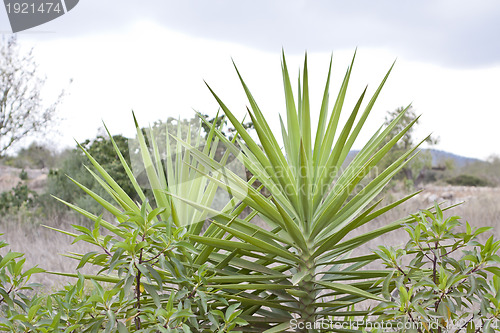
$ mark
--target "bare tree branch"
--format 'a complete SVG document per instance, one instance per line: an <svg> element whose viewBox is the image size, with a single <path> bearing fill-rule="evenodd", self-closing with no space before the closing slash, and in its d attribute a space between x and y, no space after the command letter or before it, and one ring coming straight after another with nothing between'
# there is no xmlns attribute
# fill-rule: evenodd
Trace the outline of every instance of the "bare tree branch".
<svg viewBox="0 0 500 333"><path fill-rule="evenodd" d="M17 42L17 37L13 37L0 39L0 54L0 157L25 137L45 132L56 119L56 111L65 94L64 89L54 102L47 106L42 102L41 91L46 81L46 77L39 75L37 71L38 67L34 60L32 50L25 54L21 54Z"/></svg>

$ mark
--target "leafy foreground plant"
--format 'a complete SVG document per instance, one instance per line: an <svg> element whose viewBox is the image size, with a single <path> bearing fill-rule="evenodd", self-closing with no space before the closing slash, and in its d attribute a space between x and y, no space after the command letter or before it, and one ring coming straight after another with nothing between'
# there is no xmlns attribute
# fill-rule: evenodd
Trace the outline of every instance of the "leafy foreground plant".
<svg viewBox="0 0 500 333"><path fill-rule="evenodd" d="M19 318L27 318L32 299L26 294L40 285L29 282L31 275L45 271L37 266L24 271L25 260L23 253L9 251L4 256L0 255L0 330L5 330L14 331L13 321ZM9 245L0 239L0 249Z"/></svg>
<svg viewBox="0 0 500 333"><path fill-rule="evenodd" d="M45 271L36 267L23 272L24 259L18 260L22 253L10 252L0 259L0 331L23 332L187 332L207 330L213 332L231 332L236 325L247 324L244 320L238 318L237 304L228 307L224 313L211 307L215 299L228 306L226 300L211 296L209 288L198 289L206 283L206 269L202 266L195 271L187 268L174 258L177 253L192 250L191 246L183 240L185 228L175 228L171 237L166 238L165 223L157 223L145 229L147 222L154 218L158 210L147 216L135 216L119 226L116 235L100 236L100 219L93 230L80 226L75 226L82 234L78 236L64 232L75 237L75 241L83 240L99 246L104 253L90 252L82 256L69 255L80 260L77 270L90 262L101 266L102 270L118 272L116 277L66 274L78 278L76 283L52 294L28 296L21 292L40 285L28 284L31 274ZM85 279L91 279L91 284L85 284ZM118 234L122 241L115 239Z"/></svg>
<svg viewBox="0 0 500 333"><path fill-rule="evenodd" d="M173 200L164 190L169 190L184 197L210 206L218 186L212 181L201 177L184 162L190 161L190 151L184 150L180 144L175 145L175 160L165 161L165 171L155 133L149 133L151 148L147 146L143 131L136 122L138 140L145 172L151 189L151 203L139 185L138 181L113 140L111 139L121 162L142 203L138 204L118 185L90 154L83 150L101 176L89 171L115 201L114 205L74 180L74 182L117 219L117 225L69 203L65 204L96 222L92 231L80 226L74 226L81 234L77 234L60 231L75 238L75 241L85 241L96 245L102 250L85 254L71 254L71 258L79 260L78 269L88 263L101 267L98 275L84 277L115 284L110 291L100 291L100 297L118 298L112 309L105 305L101 313L102 321L97 324L93 314L88 322L94 324L93 329L101 328L106 320L106 330L125 329L143 332L188 332L195 331L230 332L235 326L247 324L237 316L242 312L236 309L239 304L229 304L227 300L214 293L216 288L208 286L207 277L213 274L213 269L209 270L206 264L195 265L193 258L200 251L187 241L188 233L199 233L204 221L208 213L189 210L187 204ZM192 148L207 156L214 156L219 141L213 137L214 129L213 125L206 144L201 149L199 139ZM163 140L163 152L169 157L173 154L168 135ZM100 236L100 227L107 229L112 235ZM229 201L228 209L234 208L234 201ZM182 135L180 122L176 134ZM190 143L191 132L185 136ZM221 162L228 159L227 153ZM75 274L61 274L75 277Z"/></svg>
<svg viewBox="0 0 500 333"><path fill-rule="evenodd" d="M28 188L28 186L20 182L15 186L11 190L0 193L0 213L5 214L12 213L18 210L24 206L31 208L38 204L38 196L36 192Z"/></svg>
<svg viewBox="0 0 500 333"><path fill-rule="evenodd" d="M67 203L72 208L94 221L94 229L74 224L75 233L54 229L74 238L74 242L84 241L96 246L96 250L85 254L70 253L67 257L78 261L77 270L91 264L100 270L96 275L88 275L65 273L53 273L77 278L77 282L58 292L41 297L35 295L30 298L17 293L18 285L28 279L31 273L40 271L33 269L21 274L22 262L12 261L23 254L10 253L0 260L0 268L7 264L13 278L2 273L1 289L4 296L1 302L7 303L5 314L0 317L0 329L16 332L130 332L202 332L231 332L234 327L247 324L239 317L238 304L229 304L227 300L215 294L213 287L207 286L207 276L214 273L207 270L207 265L194 265L192 258L197 251L186 239L187 231L201 228L201 224L181 225L179 217L186 219L204 220L204 214L188 212L184 215L180 211L186 204L175 204L166 194L156 188L152 190L156 202L169 203L163 207L157 207L153 209L118 149L119 156L143 203L137 205L93 158L82 148L106 182L89 169L89 171L118 204L117 208L81 184L77 183L88 195L114 215L117 223L111 223L99 216ZM177 187L179 192L196 198L200 195L202 203L209 203L215 192L216 186L212 186L204 178L190 176L188 166L179 163L179 169L168 169L169 184L174 188L176 179L191 180L199 185L200 192L195 192L191 186L190 192L183 192L182 186ZM213 153L217 145L212 132L209 143L203 150L208 154ZM138 133L145 154L149 154L142 133L138 126ZM182 153L182 147L178 144L177 149L180 162L190 153ZM150 178L158 173L148 170ZM22 299L14 301L15 296Z"/></svg>
<svg viewBox="0 0 500 333"><path fill-rule="evenodd" d="M392 271L383 281L383 293L387 300L374 309L384 313L379 319L400 328L399 331L412 332L488 332L499 331L500 305L500 258L498 254L500 247L500 241L494 241L492 236L483 244L478 241L478 235L493 228L483 227L473 230L467 221L465 232L459 232L455 229L460 225L457 215L446 219L440 209L436 204L436 214L424 210L415 216L416 222L406 225L405 229L408 233L410 239L404 248L397 249L381 246L375 252ZM391 296L389 287L395 283L395 291Z"/></svg>

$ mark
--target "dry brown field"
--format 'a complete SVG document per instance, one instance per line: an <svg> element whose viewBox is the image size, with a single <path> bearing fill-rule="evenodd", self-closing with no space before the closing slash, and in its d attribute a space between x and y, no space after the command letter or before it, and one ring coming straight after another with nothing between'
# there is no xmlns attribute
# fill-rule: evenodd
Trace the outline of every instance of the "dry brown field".
<svg viewBox="0 0 500 333"><path fill-rule="evenodd" d="M436 202L445 202L445 206L464 202L458 206L446 212L447 216L456 215L461 216L462 222L468 221L473 227L484 226L492 226L494 231L482 236L483 240L491 234L500 239L500 188L453 187L427 186L421 193L406 203L382 216L372 223L363 227L359 232L363 232L386 224L432 206ZM27 268L36 265L50 271L67 272L74 272L78 262L65 258L63 254L70 252L84 253L96 249L93 245L81 242L71 245L72 238L44 227L38 223L26 223L23 219L23 214L18 216L0 217L0 233L3 233L2 239L10 244L8 249L25 253ZM405 243L408 238L404 230L397 230L358 249L359 254L368 252L380 244L397 246ZM44 284L45 288L52 289L61 287L69 279L47 274L40 274L34 277L34 281ZM72 218L65 219L48 219L42 223L66 230L71 230ZM403 193L387 192L386 201L402 197ZM0 251L5 252L7 248L0 249Z"/></svg>

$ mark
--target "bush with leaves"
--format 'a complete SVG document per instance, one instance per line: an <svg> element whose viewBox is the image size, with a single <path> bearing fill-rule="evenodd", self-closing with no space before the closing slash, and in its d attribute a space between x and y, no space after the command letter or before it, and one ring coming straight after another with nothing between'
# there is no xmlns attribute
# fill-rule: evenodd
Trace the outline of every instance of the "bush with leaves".
<svg viewBox="0 0 500 333"><path fill-rule="evenodd" d="M4 213L21 208L21 207L26 206L32 208L37 204L38 194L34 191L29 189L27 185L20 182L15 187L8 191L2 192L0 195L0 212Z"/></svg>
<svg viewBox="0 0 500 333"><path fill-rule="evenodd" d="M123 221L117 228L97 217L93 230L75 224L76 233L58 230L71 236L77 241L84 241L96 245L98 250L79 255L74 253L68 256L78 260L78 269L91 264L106 273L93 276L69 273L48 273L70 276L77 279L75 284L70 284L61 290L46 296L27 296L20 291L31 290L35 286L28 283L30 275L44 271L36 267L22 273L24 259L16 261L23 254L9 251L4 257L0 256L0 306L0 329L12 332L169 332L231 332L236 327L247 323L238 317L241 312L237 303L229 305L225 299L214 295L214 288L207 287L207 266L183 265L176 257L187 251L196 251L186 240L186 228L169 228L167 223L158 219L159 209L146 214L145 204L138 215L133 212L123 215ZM107 236L101 235L102 225L108 229ZM218 309L220 305L225 306L224 312ZM84 282L90 280L90 285Z"/></svg>
<svg viewBox="0 0 500 333"><path fill-rule="evenodd" d="M213 306L215 301L227 303L224 299L214 299L211 294L213 288L207 288L206 277L207 271L205 266L184 265L176 258L186 252L196 252L192 245L186 242L186 228L172 228L158 216L163 209L157 209L147 213L146 202L138 213L128 212L122 216L122 221L116 228L98 217L92 230L82 226L73 226L78 230L78 234L60 231L74 237L76 241L85 241L97 246L101 250L71 257L80 260L77 269L90 263L98 267L103 274L84 277L93 281L92 294L86 298L83 305L79 299L77 308L70 308L64 324L64 328L76 325L77 331L86 331L94 327L110 331L171 332L188 332L209 328L213 331L227 332L239 323L245 323L236 317L239 312L233 311L226 317L216 318L220 315ZM84 275L78 274L63 274L70 276L77 277L79 282L72 289L51 297L66 297L75 289L82 296ZM109 230L106 236L100 235L102 226ZM95 281L107 283L106 288ZM88 313L82 317L82 308ZM78 313L77 320L71 318Z"/></svg>
<svg viewBox="0 0 500 333"><path fill-rule="evenodd" d="M471 186L478 187L491 185L487 181L479 177L474 176L470 175L463 174L446 180L447 183L451 185L460 186Z"/></svg>
<svg viewBox="0 0 500 333"><path fill-rule="evenodd" d="M400 331L417 332L489 332L499 331L498 322L500 315L500 257L498 253L500 249L500 241L495 241L492 235L484 244L478 241L478 235L492 228L484 227L473 229L467 221L464 232L457 230L460 225L458 216L446 218L437 204L435 213L425 210L415 216L416 223L407 224L405 228L411 238L403 248L389 248L381 245L375 252L392 271L383 281L383 291L386 301L376 307L374 311L383 312L378 320L391 321L397 327L409 327L414 328Z"/></svg>
<svg viewBox="0 0 500 333"><path fill-rule="evenodd" d="M24 147L18 150L15 156L6 156L2 157L2 163L5 165L12 166L18 168L42 169L45 168L54 168L59 162L60 154L58 154L54 151L47 145L36 141L33 141L28 147Z"/></svg>
<svg viewBox="0 0 500 333"><path fill-rule="evenodd" d="M33 315L34 310L31 310L33 299L27 293L40 285L29 282L31 275L43 272L43 269L36 267L24 270L25 259L23 253L9 251L4 255L0 255L0 331L5 331L16 332L16 322L21 318L27 320ZM0 239L0 249L7 247L9 245Z"/></svg>

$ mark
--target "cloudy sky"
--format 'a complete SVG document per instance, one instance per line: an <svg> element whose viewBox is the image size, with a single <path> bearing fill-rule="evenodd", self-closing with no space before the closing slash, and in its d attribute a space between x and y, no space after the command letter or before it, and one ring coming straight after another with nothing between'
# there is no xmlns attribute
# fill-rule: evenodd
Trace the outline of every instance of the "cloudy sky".
<svg viewBox="0 0 500 333"><path fill-rule="evenodd" d="M411 103L423 116L416 135L422 137L431 132L442 138L437 148L466 156L481 158L500 153L500 38L500 2L495 0L466 1L460 0L444 0L398 1L394 0L322 1L277 0L273 1L178 1L82 0L73 10L53 21L18 34L21 46L26 49L33 48L41 70L48 78L45 93L48 99L73 80L59 114L65 119L59 125L59 133L46 140L60 147L73 145L72 138L79 140L94 137L103 120L114 133L133 134L131 110L135 111L142 126L172 116L186 118L193 116L193 109L214 115L218 108L204 84L204 79L239 116L243 118L246 103L230 60L235 61L263 110L277 130L278 113L284 113L284 100L281 86L280 53L283 47L292 73L298 73L305 50L308 54L311 78L312 106L318 108L331 54L333 54L333 84L331 94L335 95L356 47L358 49L346 111L350 111L366 83L372 93L392 63L397 59L395 68L375 107L363 138L367 138L382 122L386 111ZM5 9L0 6L0 31L8 37L10 28Z"/></svg>

